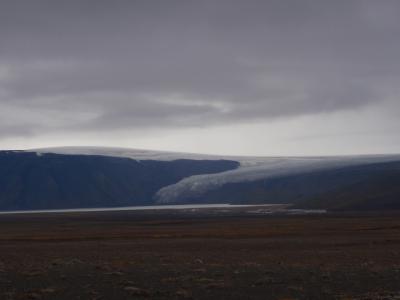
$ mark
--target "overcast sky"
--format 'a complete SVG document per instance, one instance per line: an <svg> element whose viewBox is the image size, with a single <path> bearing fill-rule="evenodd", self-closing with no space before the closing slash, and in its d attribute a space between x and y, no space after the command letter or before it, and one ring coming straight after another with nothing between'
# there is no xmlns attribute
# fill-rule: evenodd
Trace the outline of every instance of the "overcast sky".
<svg viewBox="0 0 400 300"><path fill-rule="evenodd" d="M67 0L0 0L0 149L11 149L68 145L95 145L227 154L262 155L314 155L372 153L400 153L400 1L394 0L231 0L161 0L157 1L147 0Z"/></svg>

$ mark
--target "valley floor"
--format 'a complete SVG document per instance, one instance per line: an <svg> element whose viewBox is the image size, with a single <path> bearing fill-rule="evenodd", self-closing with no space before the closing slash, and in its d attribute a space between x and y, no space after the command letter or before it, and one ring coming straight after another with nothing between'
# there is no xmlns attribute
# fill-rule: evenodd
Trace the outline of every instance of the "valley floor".
<svg viewBox="0 0 400 300"><path fill-rule="evenodd" d="M193 213L187 212L106 212L23 215L0 215L0 299L211 299L400 299L400 214L337 214L294 216L250 216L239 212L218 216L206 211Z"/></svg>

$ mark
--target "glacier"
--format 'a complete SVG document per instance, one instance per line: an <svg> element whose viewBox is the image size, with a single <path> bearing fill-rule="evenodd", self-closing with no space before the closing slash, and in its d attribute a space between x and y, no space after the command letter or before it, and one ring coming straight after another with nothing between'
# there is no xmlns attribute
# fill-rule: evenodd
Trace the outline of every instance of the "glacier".
<svg viewBox="0 0 400 300"><path fill-rule="evenodd" d="M182 198L195 196L217 188L228 183L234 183L272 178L282 176L299 174L307 172L327 170L344 167L396 161L400 161L400 155L396 154L380 155L325 156L291 157L261 157L239 156L229 156L160 151L124 148L92 147L58 147L26 150L41 155L48 153L74 155L95 155L130 158L137 161L146 160L153 160L168 161L180 159L206 160L233 160L239 162L240 166L236 169L219 173L190 176L174 184L162 188L157 192L155 197L156 203L161 204L175 203L177 199Z"/></svg>

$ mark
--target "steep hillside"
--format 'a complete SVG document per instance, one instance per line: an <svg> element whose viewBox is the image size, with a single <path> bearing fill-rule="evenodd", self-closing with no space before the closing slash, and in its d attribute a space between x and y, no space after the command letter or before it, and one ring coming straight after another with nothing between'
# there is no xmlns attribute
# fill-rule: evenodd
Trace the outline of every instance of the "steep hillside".
<svg viewBox="0 0 400 300"><path fill-rule="evenodd" d="M79 147L65 147L67 148L39 149L30 151L0 151L0 210L79 208L108 207L161 204L189 204L212 203L251 204L289 203L298 208L310 208L336 210L379 210L400 208L400 155L388 155L327 157L228 157L117 148Z"/></svg>
<svg viewBox="0 0 400 300"><path fill-rule="evenodd" d="M351 210L355 211L366 210L400 210L400 162L397 163L383 164L367 166L345 173L338 172L338 176L343 177L343 183L326 192L319 193L312 197L307 198L298 202L294 207L303 208L317 209L321 208L329 210ZM344 181L348 178L347 182Z"/></svg>
<svg viewBox="0 0 400 300"><path fill-rule="evenodd" d="M198 174L221 172L238 167L238 163L234 161L218 160L188 160L160 161L146 160L138 161L127 158L90 155L74 155L40 154L28 152L2 151L0 155L0 210L6 210L99 207L104 207L138 205L153 205L153 196L161 187L175 183L185 177Z"/></svg>
<svg viewBox="0 0 400 300"><path fill-rule="evenodd" d="M375 210L400 209L400 161L395 162L379 163L346 167L337 167L332 169L320 171L306 171L297 174L272 177L261 180L227 183L218 188L199 194L187 194L179 199L179 203L192 203L196 202L211 203L223 202L236 203L289 203L294 204L293 208L340 210Z"/></svg>

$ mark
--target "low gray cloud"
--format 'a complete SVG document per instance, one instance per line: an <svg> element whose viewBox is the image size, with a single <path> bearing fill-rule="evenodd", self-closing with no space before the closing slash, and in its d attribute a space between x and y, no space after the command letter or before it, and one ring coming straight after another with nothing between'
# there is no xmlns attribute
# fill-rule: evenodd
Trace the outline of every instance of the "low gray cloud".
<svg viewBox="0 0 400 300"><path fill-rule="evenodd" d="M201 1L182 0L158 1L53 0L40 1L3 0L0 5L0 137L34 135L46 132L85 130L89 131L149 128L187 127L252 122L277 118L358 109L374 103L386 105L390 91L395 90L400 76L400 39L400 2L393 0L305 0L241 1L237 0ZM392 96L391 110L400 108Z"/></svg>

